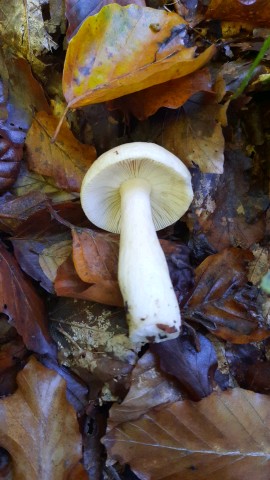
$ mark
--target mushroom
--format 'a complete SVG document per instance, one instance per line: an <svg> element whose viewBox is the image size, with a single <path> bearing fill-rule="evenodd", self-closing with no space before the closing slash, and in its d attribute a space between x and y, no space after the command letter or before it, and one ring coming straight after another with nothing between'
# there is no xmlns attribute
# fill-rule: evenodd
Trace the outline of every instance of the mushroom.
<svg viewBox="0 0 270 480"><path fill-rule="evenodd" d="M120 245L118 271L118 279L126 310L130 338L133 343L159 342L177 337L180 331L181 321L179 306L170 278L167 262L155 231L164 228L175 222L186 212L193 198L190 173L180 159L162 147L152 143L134 142L115 147L103 154L95 161L86 174L82 183L81 192L82 207L89 220L97 226L108 231L120 234Z"/></svg>

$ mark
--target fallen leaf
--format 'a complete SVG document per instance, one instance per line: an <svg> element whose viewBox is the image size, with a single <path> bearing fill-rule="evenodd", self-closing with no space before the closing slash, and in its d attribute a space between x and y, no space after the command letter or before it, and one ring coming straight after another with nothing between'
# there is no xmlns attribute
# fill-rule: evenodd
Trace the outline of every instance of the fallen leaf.
<svg viewBox="0 0 270 480"><path fill-rule="evenodd" d="M253 259L253 255L250 251L233 248L228 248L217 254L208 256L195 271L195 287L183 311L184 318L191 321L199 322L215 335L230 342L239 344L252 342L261 340L270 336L270 330L265 327L258 300L258 288L247 283L247 263Z"/></svg>
<svg viewBox="0 0 270 480"><path fill-rule="evenodd" d="M212 58L216 48L212 46L194 59L195 48L185 48L183 38L186 33L186 22L176 14L150 8L133 5L122 7L116 4L110 4L102 9L98 14L87 18L69 44L66 56L63 75L63 91L68 104L68 108L76 108L95 103L107 101L164 82L187 75L204 66Z"/></svg>
<svg viewBox="0 0 270 480"><path fill-rule="evenodd" d="M17 229L32 215L36 212L42 210L48 206L48 200L46 196L42 193L36 191L16 198L12 197L7 199L1 206L0 215L0 220L1 230L9 233L13 233Z"/></svg>
<svg viewBox="0 0 270 480"><path fill-rule="evenodd" d="M0 306L1 312L9 317L9 321L23 338L24 342L28 349L43 354L47 354L54 355L54 347L48 331L44 306L42 301L31 284L20 269L13 256L5 248L3 244L0 244Z"/></svg>
<svg viewBox="0 0 270 480"><path fill-rule="evenodd" d="M119 306L123 307L123 300L118 285L114 284L109 280L105 280L96 284L90 284L82 281L76 271L71 256L66 261L61 264L57 271L56 278L54 283L55 291L58 296L70 297L94 301L96 302L114 306Z"/></svg>
<svg viewBox="0 0 270 480"><path fill-rule="evenodd" d="M55 280L57 272L58 267L70 256L72 249L72 245L70 239L58 241L49 246L44 248L42 252L39 255L39 264L42 270L47 277L52 283Z"/></svg>
<svg viewBox="0 0 270 480"><path fill-rule="evenodd" d="M135 420L152 408L160 405L174 402L180 399L181 395L180 391L174 381L159 369L157 356L153 353L148 351L139 359L131 374L131 385L128 393L121 404L114 403L109 412L110 417L109 422L109 428L115 427L118 424Z"/></svg>
<svg viewBox="0 0 270 480"><path fill-rule="evenodd" d="M47 369L32 358L24 369L17 376L18 390L10 397L0 400L0 419L1 445L10 452L13 462L13 480L33 480L50 478L62 480L69 477L71 471L79 461L82 455L82 444L75 412L65 398L65 383L61 376L52 371Z"/></svg>
<svg viewBox="0 0 270 480"><path fill-rule="evenodd" d="M73 135L66 123L63 125L56 141L52 145L51 140L58 123L58 119L44 112L38 112L35 117L26 139L26 148L27 160L29 168L39 174L52 177L58 187L69 191L80 192L81 183L84 176L96 157L95 147L81 144Z"/></svg>
<svg viewBox="0 0 270 480"><path fill-rule="evenodd" d="M27 350L21 338L18 334L12 339L4 344L1 337L0 352L0 376L1 380L0 385L0 397L6 396L11 394L15 391L17 386L16 379L17 374L21 369L24 365L28 354Z"/></svg>
<svg viewBox="0 0 270 480"><path fill-rule="evenodd" d="M228 0L225 2L221 0L211 0L206 13L206 19L212 19L227 20L236 22L249 23L252 25L260 25L264 27L270 26L270 17L269 4L268 0Z"/></svg>
<svg viewBox="0 0 270 480"><path fill-rule="evenodd" d="M110 457L122 463L128 463L139 478L150 480L182 480L199 479L215 480L220 477L224 480L254 480L268 480L270 463L269 458L270 432L269 427L270 397L235 388L231 391L216 393L196 403L187 400L169 405L159 411L152 411L145 415L137 421L124 423L108 433L103 440Z"/></svg>
<svg viewBox="0 0 270 480"><path fill-rule="evenodd" d="M112 0L93 0L89 4L88 0L80 0L79 2L76 0L66 0L65 3L66 17L68 21L69 25L67 32L67 37L69 41L74 34L75 34L82 23L88 16L97 14L104 6L113 3L117 3L123 6L134 3L141 6L145 6L145 0L120 0L116 1Z"/></svg>
<svg viewBox="0 0 270 480"><path fill-rule="evenodd" d="M105 233L99 233L89 229L72 229L73 245L73 260L76 271L82 281L89 283L97 283L106 280L117 284L118 257L119 251L119 236Z"/></svg>
<svg viewBox="0 0 270 480"><path fill-rule="evenodd" d="M181 386L183 386L188 393L191 399L197 401L206 396L210 395L213 389L213 383L215 371L217 367L217 358L211 342L206 337L199 333L196 333L198 347L189 335L181 335L176 339L173 340L151 345L151 350L158 354L160 361L160 366L163 371L173 376L179 380Z"/></svg>
<svg viewBox="0 0 270 480"><path fill-rule="evenodd" d="M220 122L218 120L219 114L222 107L218 105L214 97L204 94L196 94L189 100L185 104L179 111L173 112L166 112L164 120L164 125L161 135L157 138L157 142L180 158L188 167L198 166L201 171L205 173L214 173L219 174L223 172L224 152L224 139Z"/></svg>
<svg viewBox="0 0 270 480"><path fill-rule="evenodd" d="M180 78L157 85L148 88L114 100L109 103L109 109L120 109L126 115L131 112L138 120L143 120L154 114L159 108L164 107L175 109L181 106L194 94L200 91L206 91L211 92L211 79L209 71L205 68Z"/></svg>

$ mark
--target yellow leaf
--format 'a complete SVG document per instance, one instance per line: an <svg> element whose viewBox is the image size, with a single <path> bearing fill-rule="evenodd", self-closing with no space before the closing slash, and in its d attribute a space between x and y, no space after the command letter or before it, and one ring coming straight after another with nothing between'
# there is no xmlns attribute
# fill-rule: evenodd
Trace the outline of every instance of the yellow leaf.
<svg viewBox="0 0 270 480"><path fill-rule="evenodd" d="M63 76L63 91L69 108L76 108L91 104L110 100L177 78L184 76L204 66L215 53L215 47L211 46L201 54L194 59L195 47L186 48L184 44L185 28L186 22L177 14L155 9L133 5L122 7L117 4L110 4L102 9L98 14L87 18L69 44L66 57Z"/></svg>

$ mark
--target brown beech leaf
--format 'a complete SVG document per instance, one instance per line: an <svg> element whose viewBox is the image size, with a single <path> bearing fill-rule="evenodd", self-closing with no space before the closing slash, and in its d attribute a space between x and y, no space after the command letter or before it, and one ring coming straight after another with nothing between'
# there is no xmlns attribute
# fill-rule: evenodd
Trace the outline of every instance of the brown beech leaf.
<svg viewBox="0 0 270 480"><path fill-rule="evenodd" d="M123 463L128 463L139 478L145 480L200 480L214 480L218 478L224 480L268 480L270 464L270 400L269 396L258 394L236 388L230 391L213 394L196 403L187 400L169 405L158 411L149 412L137 421L127 422L110 431L103 439L110 457Z"/></svg>
<svg viewBox="0 0 270 480"><path fill-rule="evenodd" d="M109 424L110 428L121 423L135 420L152 408L159 405L174 402L180 399L181 395L180 391L174 381L159 369L157 356L152 352L148 351L139 359L131 374L131 385L128 393L121 404L114 403L110 410L110 419Z"/></svg>
<svg viewBox="0 0 270 480"><path fill-rule="evenodd" d="M15 337L4 344L1 337L0 352L0 397L4 396L9 395L15 391L17 386L16 382L16 378L17 374L24 364L26 360L28 353L24 344L20 336L16 335ZM2 329L2 322L0 318L0 325Z"/></svg>
<svg viewBox="0 0 270 480"><path fill-rule="evenodd" d="M6 201L1 205L0 214L0 223L1 229L8 233L13 233L17 229L32 215L36 212L43 210L48 207L48 200L46 196L42 193L36 191L28 194L21 196L23 197L7 198Z"/></svg>
<svg viewBox="0 0 270 480"><path fill-rule="evenodd" d="M157 142L179 157L187 166L191 167L198 166L201 171L205 173L215 173L219 174L223 172L224 152L224 139L221 126L219 119L221 109L214 97L209 94L198 93L191 97L183 106L180 110L166 112L164 120L164 126L160 137L158 137Z"/></svg>
<svg viewBox="0 0 270 480"><path fill-rule="evenodd" d="M106 280L90 284L82 281L76 272L72 258L70 256L66 261L62 263L60 267L58 268L54 284L55 290L58 296L70 297L94 301L114 306L123 306L123 301L118 284L112 283L112 280Z"/></svg>
<svg viewBox="0 0 270 480"><path fill-rule="evenodd" d="M17 376L18 390L10 397L0 400L0 418L1 444L10 454L13 460L13 480L43 480L47 479L62 480L66 478L72 479L71 472L82 456L82 444L75 412L66 399L66 390L65 383L61 376L44 367L33 358Z"/></svg>
<svg viewBox="0 0 270 480"><path fill-rule="evenodd" d="M79 2L76 0L65 0L65 11L66 17L69 23L67 35L69 41L76 32L83 21L90 15L94 15L100 11L105 5L112 3L117 3L123 6L134 3L141 6L145 6L145 0L117 0L119 1L111 0L91 0L91 3L87 0L80 0Z"/></svg>
<svg viewBox="0 0 270 480"><path fill-rule="evenodd" d="M73 245L73 259L75 268L82 281L89 283L97 283L104 280L109 280L113 282L117 282L117 271L119 247L119 236L111 234L99 233L89 229L72 229Z"/></svg>
<svg viewBox="0 0 270 480"><path fill-rule="evenodd" d="M209 71L207 68L192 73L184 77L166 82L114 100L109 103L109 109L119 109L126 114L131 113L140 120L143 120L154 114L159 108L164 107L175 109L183 105L191 96L199 91L206 91L211 92L211 79Z"/></svg>
<svg viewBox="0 0 270 480"><path fill-rule="evenodd" d="M95 148L81 143L75 138L65 122L54 144L50 143L58 123L58 119L44 112L38 112L35 117L26 139L26 143L27 161L30 169L37 173L47 176L52 177L58 187L70 191L79 192L82 180L86 172L96 157Z"/></svg>
<svg viewBox="0 0 270 480"><path fill-rule="evenodd" d="M217 19L225 21L229 21L245 23L249 23L252 25L260 25L264 27L270 26L270 12L268 0L226 0L226 2L219 0L211 0L206 13L206 18L211 19Z"/></svg>
<svg viewBox="0 0 270 480"><path fill-rule="evenodd" d="M54 354L54 347L48 331L44 306L42 301L29 281L24 275L11 253L6 250L3 244L0 244L0 311L9 317L10 322L22 337L27 348L36 352L43 354Z"/></svg>
<svg viewBox="0 0 270 480"><path fill-rule="evenodd" d="M151 345L151 350L157 353L160 359L160 363L161 369L167 373L172 375L177 378L185 389L189 394L192 400L199 400L212 392L213 388L213 382L215 371L217 367L217 358L212 343L206 337L199 333L197 333L196 341L198 345L193 344L195 343L189 335L181 335L177 339Z"/></svg>
<svg viewBox="0 0 270 480"><path fill-rule="evenodd" d="M247 284L247 265L253 258L252 252L235 248L229 248L217 254L208 256L195 271L195 287L183 311L183 316L187 319L198 322L202 324L215 335L230 342L239 344L252 342L261 340L270 336L270 330L263 325L263 319L257 299L258 295L258 288Z"/></svg>

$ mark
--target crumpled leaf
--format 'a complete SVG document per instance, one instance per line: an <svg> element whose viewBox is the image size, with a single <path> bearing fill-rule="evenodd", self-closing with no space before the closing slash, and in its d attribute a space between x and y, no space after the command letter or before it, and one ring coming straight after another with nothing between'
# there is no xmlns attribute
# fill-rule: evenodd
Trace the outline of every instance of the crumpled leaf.
<svg viewBox="0 0 270 480"><path fill-rule="evenodd" d="M121 423L138 419L143 414L153 407L164 404L174 402L180 399L181 395L180 391L174 381L159 369L157 356L153 353L148 351L139 359L131 374L131 385L128 393L121 404L114 403L109 412L110 415L109 426L111 428Z"/></svg>
<svg viewBox="0 0 270 480"><path fill-rule="evenodd" d="M96 157L95 148L81 143L75 138L65 122L56 140L52 145L51 140L58 123L58 119L44 112L38 112L35 117L26 139L26 146L27 160L29 168L39 174L52 177L58 187L69 191L80 192L81 183L84 176Z"/></svg>
<svg viewBox="0 0 270 480"><path fill-rule="evenodd" d="M197 403L186 400L169 405L159 411L152 410L137 421L124 423L111 431L102 439L111 458L130 465L132 469L140 479L155 480L182 480L199 479L215 480L219 478L223 480L268 480L270 463L269 455L270 435L269 424L270 400L269 396L258 394L236 388L230 391L215 393Z"/></svg>
<svg viewBox="0 0 270 480"><path fill-rule="evenodd" d="M183 39L186 34L185 21L176 14L150 8L133 5L122 7L116 4L110 4L102 9L97 15L88 17L83 23L80 29L70 42L67 51L63 75L63 91L69 108L77 108L93 103L103 102L164 82L187 75L202 67L208 62L215 52L215 47L211 46L194 59L195 48L185 48Z"/></svg>
<svg viewBox="0 0 270 480"><path fill-rule="evenodd" d="M123 306L123 300L118 285L112 284L111 280L105 280L101 282L90 284L82 281L76 272L72 258L70 256L66 261L61 264L57 271L54 285L56 293L59 296L76 298L80 299L89 300L114 306Z"/></svg>
<svg viewBox="0 0 270 480"><path fill-rule="evenodd" d="M71 472L82 456L82 444L75 412L66 399L65 392L65 383L61 376L50 370L45 368L33 358L17 376L18 390L10 397L0 400L0 419L1 445L8 450L13 460L13 480L46 479L63 480L64 477L72 480Z"/></svg>
<svg viewBox="0 0 270 480"><path fill-rule="evenodd" d="M196 339L197 345L193 344L196 342L188 335L181 335L176 339L151 345L151 350L157 353L160 359L160 366L162 370L178 379L180 383L188 393L192 400L199 400L212 392L213 388L213 383L215 371L217 367L217 358L211 342L206 337L199 333L196 333Z"/></svg>
<svg viewBox="0 0 270 480"><path fill-rule="evenodd" d="M223 107L218 105L214 97L204 94L196 94L182 106L179 111L166 113L164 121L164 127L160 136L156 141L180 158L188 167L198 166L201 171L205 173L213 173L220 174L223 172L224 152L224 139L221 126L219 119L220 112Z"/></svg>
<svg viewBox="0 0 270 480"><path fill-rule="evenodd" d="M9 233L13 233L17 229L32 215L36 212L42 210L48 206L48 199L43 193L35 191L18 198L19 197L15 197L7 198L5 202L1 205L0 214L0 222L1 230Z"/></svg>
<svg viewBox="0 0 270 480"><path fill-rule="evenodd" d="M131 112L138 120L143 120L154 114L159 108L164 107L175 109L183 105L191 96L199 91L206 91L211 92L211 80L209 71L205 68L180 78L157 85L148 88L114 100L109 103L109 109L120 109L126 115Z"/></svg>
<svg viewBox="0 0 270 480"><path fill-rule="evenodd" d="M252 342L261 340L270 336L270 330L265 327L262 315L258 301L258 288L247 283L247 263L253 259L253 254L249 251L236 248L228 248L217 254L208 256L195 271L195 287L183 311L183 315L185 319L198 322L202 324L215 335L230 342L239 344Z"/></svg>
<svg viewBox="0 0 270 480"><path fill-rule="evenodd" d="M27 348L36 352L43 354L47 354L54 355L54 347L47 328L45 311L43 303L41 299L36 292L33 286L23 274L11 253L8 252L2 244L0 244L0 311L9 317L10 324L14 325L18 332L22 337Z"/></svg>
<svg viewBox="0 0 270 480"><path fill-rule="evenodd" d="M215 19L231 21L235 22L248 23L252 25L260 25L264 27L270 26L270 13L268 0L226 0L226 2L219 0L211 0L206 13L206 18L211 19Z"/></svg>
<svg viewBox="0 0 270 480"><path fill-rule="evenodd" d="M67 37L69 41L74 34L75 34L82 23L89 15L94 15L100 11L105 5L112 3L117 3L123 6L134 3L141 6L145 6L145 0L120 0L116 1L112 0L91 0L91 3L87 0L79 0L81 1L73 0L66 0L65 3L66 13L66 17L68 21L69 25L67 32Z"/></svg>

